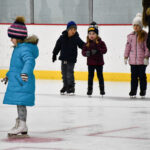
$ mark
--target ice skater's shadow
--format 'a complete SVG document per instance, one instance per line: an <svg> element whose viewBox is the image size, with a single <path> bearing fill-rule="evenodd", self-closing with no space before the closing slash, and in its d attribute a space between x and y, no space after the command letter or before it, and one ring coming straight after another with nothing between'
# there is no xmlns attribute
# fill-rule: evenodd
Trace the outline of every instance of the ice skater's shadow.
<svg viewBox="0 0 150 150"><path fill-rule="evenodd" d="M77 94L71 95L60 95L59 93L57 94L39 93L36 93L36 96L52 97L62 98L63 100L63 98L74 99L78 97L80 98L84 98L84 99L86 98L90 100L90 99L93 100L93 99L100 100L109 100L124 101L134 101L132 102L137 101L143 101L147 102L145 101L150 101L150 97L140 98L142 97L138 96L135 98L131 98L128 96L129 97L114 96L110 96L104 95L103 97L100 95L95 95L93 94L92 96L82 95ZM1 95L4 95L4 92L0 92Z"/></svg>
<svg viewBox="0 0 150 150"><path fill-rule="evenodd" d="M150 97L141 98L141 97L132 98L128 97L124 97L112 96L105 96L104 98L111 100L125 101L150 101Z"/></svg>
<svg viewBox="0 0 150 150"><path fill-rule="evenodd" d="M73 99L78 98L84 98L84 99L86 98L90 100L91 98L91 100L95 99L100 100L109 100L124 101L134 101L132 102L137 101L150 101L150 97L141 98L141 97L132 98L128 97L111 96L104 95L103 97L100 95L94 95L90 96L84 95L80 95L76 94L72 95L67 95L53 94L41 94L43 93L39 94L38 93L35 95L40 96L47 96L52 97L63 98L61 99L65 98L69 98Z"/></svg>

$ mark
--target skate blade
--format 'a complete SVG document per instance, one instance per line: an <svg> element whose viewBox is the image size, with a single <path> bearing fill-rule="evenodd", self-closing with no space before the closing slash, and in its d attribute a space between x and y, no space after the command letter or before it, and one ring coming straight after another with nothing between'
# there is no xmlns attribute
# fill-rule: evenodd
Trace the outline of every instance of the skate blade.
<svg viewBox="0 0 150 150"><path fill-rule="evenodd" d="M141 96L141 99L145 99L145 96Z"/></svg>
<svg viewBox="0 0 150 150"><path fill-rule="evenodd" d="M88 95L89 98L93 97L91 96L93 95Z"/></svg>
<svg viewBox="0 0 150 150"><path fill-rule="evenodd" d="M66 93L59 93L62 95L66 95Z"/></svg>
<svg viewBox="0 0 150 150"><path fill-rule="evenodd" d="M130 96L130 99L136 99L136 96Z"/></svg>
<svg viewBox="0 0 150 150"><path fill-rule="evenodd" d="M29 135L27 134L8 134L8 138L29 138Z"/></svg>
<svg viewBox="0 0 150 150"><path fill-rule="evenodd" d="M68 96L74 96L76 94L72 93L67 93Z"/></svg>

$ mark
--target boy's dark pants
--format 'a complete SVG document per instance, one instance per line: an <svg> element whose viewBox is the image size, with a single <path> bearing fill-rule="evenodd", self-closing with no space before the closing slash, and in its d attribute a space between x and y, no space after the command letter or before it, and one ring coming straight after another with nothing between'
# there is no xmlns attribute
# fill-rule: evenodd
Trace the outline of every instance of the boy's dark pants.
<svg viewBox="0 0 150 150"><path fill-rule="evenodd" d="M74 69L75 63L68 62L66 61L62 61L61 64L61 70L63 82L64 86L67 87L71 86L74 87L74 83L75 85L74 80Z"/></svg>
<svg viewBox="0 0 150 150"><path fill-rule="evenodd" d="M99 85L101 90L104 90L104 85L103 70L103 66L88 65L88 88L93 88L93 84L94 72L96 69L98 79L99 81Z"/></svg>
<svg viewBox="0 0 150 150"><path fill-rule="evenodd" d="M147 87L147 79L146 75L145 71L146 73L146 67L148 66L144 65L131 65L131 91L137 92L138 84L138 78L140 81L140 91L146 91Z"/></svg>

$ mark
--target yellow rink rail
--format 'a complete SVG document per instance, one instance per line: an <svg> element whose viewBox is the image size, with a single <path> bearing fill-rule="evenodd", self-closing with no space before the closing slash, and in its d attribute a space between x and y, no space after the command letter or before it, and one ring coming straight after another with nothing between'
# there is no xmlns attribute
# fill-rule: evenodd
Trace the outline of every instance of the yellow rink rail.
<svg viewBox="0 0 150 150"><path fill-rule="evenodd" d="M60 80L62 79L61 72L62 71L53 71L39 70L35 70L34 72L36 79L52 80ZM115 81L122 82L129 82L130 80L130 73L118 73L104 72L104 80L107 81L113 81L117 82ZM87 81L88 77L88 72L75 71L75 80L78 80ZM0 78L6 77L5 76L8 70L0 70ZM150 81L150 74L147 74L147 77L149 83ZM94 81L97 81L97 77L95 72Z"/></svg>

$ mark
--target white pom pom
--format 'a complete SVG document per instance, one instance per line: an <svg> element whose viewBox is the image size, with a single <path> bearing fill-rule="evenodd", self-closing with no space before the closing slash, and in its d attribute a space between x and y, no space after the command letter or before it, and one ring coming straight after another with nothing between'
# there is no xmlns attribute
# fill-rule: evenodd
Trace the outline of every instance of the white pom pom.
<svg viewBox="0 0 150 150"><path fill-rule="evenodd" d="M142 14L141 13L137 13L136 16L137 17L142 17Z"/></svg>

